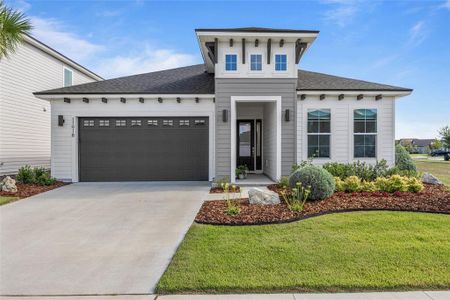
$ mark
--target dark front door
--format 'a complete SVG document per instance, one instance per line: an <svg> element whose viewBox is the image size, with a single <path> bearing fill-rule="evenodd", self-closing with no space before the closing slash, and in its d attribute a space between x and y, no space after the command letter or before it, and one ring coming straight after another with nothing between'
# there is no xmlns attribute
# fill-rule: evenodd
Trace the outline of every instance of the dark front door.
<svg viewBox="0 0 450 300"><path fill-rule="evenodd" d="M238 120L237 123L237 167L241 165L246 165L250 171L255 171L254 164L254 156L255 152L254 143L254 120Z"/></svg>
<svg viewBox="0 0 450 300"><path fill-rule="evenodd" d="M112 117L108 118L85 117L79 119L79 169L80 181L127 181L150 180L208 180L209 134L208 125L209 121L207 117Z"/></svg>

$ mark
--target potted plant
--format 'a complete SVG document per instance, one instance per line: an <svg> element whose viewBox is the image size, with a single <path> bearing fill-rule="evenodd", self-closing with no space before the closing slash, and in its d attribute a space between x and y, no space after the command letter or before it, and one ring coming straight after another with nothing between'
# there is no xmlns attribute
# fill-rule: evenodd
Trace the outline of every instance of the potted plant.
<svg viewBox="0 0 450 300"><path fill-rule="evenodd" d="M247 176L248 169L245 165L242 165L238 166L235 172L236 172L236 177L240 179L245 179Z"/></svg>

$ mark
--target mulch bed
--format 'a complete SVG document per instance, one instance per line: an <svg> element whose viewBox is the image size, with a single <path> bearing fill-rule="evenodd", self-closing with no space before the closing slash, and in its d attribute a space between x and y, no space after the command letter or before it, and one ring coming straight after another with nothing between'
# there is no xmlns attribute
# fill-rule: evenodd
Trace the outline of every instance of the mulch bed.
<svg viewBox="0 0 450 300"><path fill-rule="evenodd" d="M290 211L285 203L274 205L250 205L247 199L241 199L237 201L241 211L237 216L230 216L225 213L226 206L226 202L221 200L204 202L195 220L197 223L221 225L256 225L276 223L285 223L330 213L341 212L375 210L408 211L441 213L450 214L450 192L444 185L425 185L424 190L418 193L399 192L393 193L376 192L344 193L342 192L334 193L330 198L319 201L310 201L305 204L305 209L301 212L294 212ZM276 185L268 187L277 192Z"/></svg>
<svg viewBox="0 0 450 300"><path fill-rule="evenodd" d="M32 196L41 193L60 187L67 184L68 183L60 182L62 181L57 181L56 183L52 185L44 186L32 184L24 184L16 182L16 185L18 190L16 193L12 193L0 191L0 196L9 196L13 197L24 198Z"/></svg>
<svg viewBox="0 0 450 300"><path fill-rule="evenodd" d="M214 194L215 193L224 193L224 192L223 188L219 187L212 187L211 186L210 193ZM238 186L236 186L236 190L233 192L238 193L240 192L240 187ZM231 193L231 190L230 191Z"/></svg>

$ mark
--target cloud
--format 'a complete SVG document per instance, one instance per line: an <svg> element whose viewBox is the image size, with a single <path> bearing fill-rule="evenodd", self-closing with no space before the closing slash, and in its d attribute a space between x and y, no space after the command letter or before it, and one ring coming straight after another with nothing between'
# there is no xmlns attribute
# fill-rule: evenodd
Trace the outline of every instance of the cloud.
<svg viewBox="0 0 450 300"><path fill-rule="evenodd" d="M327 0L322 3L333 5L334 8L324 12L324 19L329 22L336 24L341 27L344 27L350 23L359 10L358 1L350 0Z"/></svg>
<svg viewBox="0 0 450 300"><path fill-rule="evenodd" d="M450 0L446 0L441 6L441 8L445 8L450 9Z"/></svg>
<svg viewBox="0 0 450 300"><path fill-rule="evenodd" d="M31 34L35 37L63 54L76 61L83 61L102 51L104 47L84 39L65 29L63 23L62 23L55 19L48 19L32 16L30 18L34 28Z"/></svg>
<svg viewBox="0 0 450 300"><path fill-rule="evenodd" d="M171 49L156 49L148 45L146 45L143 50L137 52L135 51L126 54L104 59L100 61L96 70L106 78L111 78L160 70L174 68L198 63L197 58L193 55L184 53Z"/></svg>
<svg viewBox="0 0 450 300"><path fill-rule="evenodd" d="M116 10L104 10L106 11L101 11L96 13L96 16L105 17L115 17L120 15L121 13L120 11Z"/></svg>
<svg viewBox="0 0 450 300"><path fill-rule="evenodd" d="M416 23L410 28L409 35L409 44L412 45L417 46L423 42L426 38L428 34L428 30L427 30L425 21L421 20Z"/></svg>
<svg viewBox="0 0 450 300"><path fill-rule="evenodd" d="M31 4L24 0L14 0L12 1L6 1L6 5L9 7L13 8L22 12L26 12L27 11L31 8Z"/></svg>

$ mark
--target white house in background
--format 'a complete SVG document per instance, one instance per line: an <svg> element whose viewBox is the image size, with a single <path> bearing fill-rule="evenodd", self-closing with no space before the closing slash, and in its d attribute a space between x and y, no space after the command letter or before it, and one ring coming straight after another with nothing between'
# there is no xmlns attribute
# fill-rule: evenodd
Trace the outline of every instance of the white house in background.
<svg viewBox="0 0 450 300"><path fill-rule="evenodd" d="M34 93L40 98L50 101L52 108L52 172L57 178L70 181L183 180L207 180L227 176L234 182L236 166L245 165L254 173L262 173L273 180L290 173L291 166L313 155L319 164L331 161L346 162L361 160L373 163L383 158L390 164L394 164L395 110L395 99L411 94L410 89L317 73L298 69L301 57L317 37L319 31L258 28L235 28L231 29L197 29L196 33L203 58L204 64L101 81Z"/></svg>
<svg viewBox="0 0 450 300"><path fill-rule="evenodd" d="M51 106L48 101L36 98L33 94L36 90L50 89L64 87L102 80L104 79L41 42L30 36L25 36L25 42L18 47L17 51L8 57L0 60L0 175L16 173L19 167L25 165L50 167L50 127Z"/></svg>

